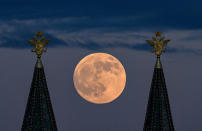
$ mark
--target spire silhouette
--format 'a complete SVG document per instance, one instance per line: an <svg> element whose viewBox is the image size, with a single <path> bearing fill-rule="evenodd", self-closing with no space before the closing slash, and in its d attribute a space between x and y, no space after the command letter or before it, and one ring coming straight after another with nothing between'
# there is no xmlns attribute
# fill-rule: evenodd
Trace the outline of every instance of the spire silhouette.
<svg viewBox="0 0 202 131"><path fill-rule="evenodd" d="M164 77L163 68L160 60L160 56L163 50L163 46L165 46L169 40L164 40L164 37L161 37L161 33L157 31L156 36L160 38L157 38L153 37L153 40L157 42L156 43L150 40L149 41L147 40L148 43L154 47L154 53L156 54L157 58L154 70L153 77L151 85L149 97L146 114L145 120L144 127L143 131L174 131L174 127L173 123L172 118L169 101L168 94L166 86L165 78ZM162 43L160 42L163 41Z"/></svg>
<svg viewBox="0 0 202 131"><path fill-rule="evenodd" d="M41 42L37 42L39 43L35 43L35 47L36 47L35 51L37 55L37 61L35 67L32 81L29 95L27 105L25 112L23 123L21 130L22 131L57 131L57 128L55 119L52 107L48 89L46 81L46 79L42 62L40 58L42 54L43 50L43 46L40 45ZM37 32L37 34L41 34L43 33ZM32 45L34 42L36 41L32 41Z"/></svg>

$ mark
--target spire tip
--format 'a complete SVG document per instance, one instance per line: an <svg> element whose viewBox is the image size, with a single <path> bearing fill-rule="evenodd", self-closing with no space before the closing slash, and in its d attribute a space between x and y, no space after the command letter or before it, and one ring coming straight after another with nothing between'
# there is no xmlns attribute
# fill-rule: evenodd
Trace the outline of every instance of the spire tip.
<svg viewBox="0 0 202 131"><path fill-rule="evenodd" d="M34 35L33 40L27 40L27 42L31 44L33 46L34 46L35 49L32 49L32 52L36 52L38 58L39 57L40 58L43 52L46 52L46 49L44 49L44 46L48 44L50 41L51 40L45 40L45 36L42 36L42 32L41 31L37 31L39 32L36 32L36 38Z"/></svg>

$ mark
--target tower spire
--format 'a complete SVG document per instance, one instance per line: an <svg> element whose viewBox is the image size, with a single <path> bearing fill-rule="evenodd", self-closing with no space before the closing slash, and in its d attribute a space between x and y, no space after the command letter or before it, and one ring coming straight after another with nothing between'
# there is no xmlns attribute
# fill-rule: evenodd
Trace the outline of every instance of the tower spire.
<svg viewBox="0 0 202 131"><path fill-rule="evenodd" d="M41 59L40 58L44 51L43 47L51 40L44 40L45 37L43 37L41 32L37 32L37 37L32 37L35 39L33 40L29 40L27 41L36 48L33 50L32 51L36 52L37 56L37 61L35 67L32 81L30 91L26 108L23 123L21 130L22 131L57 131L57 128L55 119L54 115L50 98L45 75L44 70Z"/></svg>
<svg viewBox="0 0 202 131"><path fill-rule="evenodd" d="M171 40L164 40L164 37L161 37L161 32L156 32L156 37L151 37L153 38L153 42L152 40L147 40L147 41L150 45L154 47L154 51L152 51L156 54L157 58L156 63L154 70L153 77L151 85L149 98L147 108L145 120L144 127L143 131L174 131L174 128L171 114L169 100L166 85L164 76L163 69L160 59L160 56L164 50L163 51L163 47Z"/></svg>

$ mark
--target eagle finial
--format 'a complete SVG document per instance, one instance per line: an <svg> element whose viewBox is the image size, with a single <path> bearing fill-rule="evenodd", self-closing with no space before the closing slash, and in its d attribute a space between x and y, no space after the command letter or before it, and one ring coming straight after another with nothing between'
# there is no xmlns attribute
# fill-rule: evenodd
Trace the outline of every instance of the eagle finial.
<svg viewBox="0 0 202 131"><path fill-rule="evenodd" d="M44 49L44 46L50 42L50 40L45 40L45 38L46 37L42 36L42 32L41 31L37 31L39 32L36 32L36 37L33 37L33 40L27 40L27 42L28 42L33 46L36 48L31 50L33 51L31 52L36 52L38 58L40 58L43 52L46 52L46 49Z"/></svg>
<svg viewBox="0 0 202 131"><path fill-rule="evenodd" d="M156 34L156 36L151 38L154 40L146 40L152 47L153 45L154 50L151 52L153 52L158 56L156 57L161 57L159 56L163 53L161 52L165 52L165 50L163 50L163 47L167 45L167 43L171 40L165 40L163 39L165 38L160 35L163 33L159 32L154 33Z"/></svg>

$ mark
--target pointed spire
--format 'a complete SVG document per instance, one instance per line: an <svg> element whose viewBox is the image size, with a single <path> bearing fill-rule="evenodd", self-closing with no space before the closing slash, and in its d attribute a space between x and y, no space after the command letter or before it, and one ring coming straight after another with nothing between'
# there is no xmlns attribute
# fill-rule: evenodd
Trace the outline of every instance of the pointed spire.
<svg viewBox="0 0 202 131"><path fill-rule="evenodd" d="M144 131L174 131L174 129L170 107L168 95L167 91L166 84L164 76L163 69L160 59L160 56L163 50L163 48L169 40L162 41L164 40L164 36L162 39L161 34L161 32L156 32L156 37L161 37L159 38L152 37L154 38L152 39L156 41L156 43L150 40L147 40L148 43L154 47L154 51L157 56L157 58L154 70L149 97L146 114L144 126Z"/></svg>
<svg viewBox="0 0 202 131"><path fill-rule="evenodd" d="M36 50L35 50L37 54L37 60L34 71L32 82L29 95L27 104L24 117L23 124L21 130L22 131L57 131L57 128L55 119L53 111L49 93L46 81L46 79L42 62L40 58L42 53L43 52L39 53L40 51L36 44ZM36 34L39 36L42 34L39 32ZM39 43L38 43L39 45L41 44Z"/></svg>
<svg viewBox="0 0 202 131"><path fill-rule="evenodd" d="M157 56L156 65L155 63L155 68L162 68L162 65L160 60L160 56Z"/></svg>
<svg viewBox="0 0 202 131"><path fill-rule="evenodd" d="M40 58L37 58L37 61L35 67L38 68L42 68L43 66L42 62Z"/></svg>

